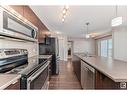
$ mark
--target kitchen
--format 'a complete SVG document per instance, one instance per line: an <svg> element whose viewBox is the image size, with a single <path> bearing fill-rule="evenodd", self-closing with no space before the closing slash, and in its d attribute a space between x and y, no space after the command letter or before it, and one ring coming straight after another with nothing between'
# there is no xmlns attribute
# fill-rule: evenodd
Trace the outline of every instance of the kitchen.
<svg viewBox="0 0 127 95"><path fill-rule="evenodd" d="M126 69L127 65L127 61L126 44L127 40L126 25L126 16L125 12L127 8L127 6L50 6L16 5L2 6L1 4L0 9L0 47L0 89L25 90L49 89L48 90L55 89L53 90L62 89L75 89L84 90L88 89L92 90L94 89L98 90L103 89L103 90L116 89L127 89L126 83L127 83ZM55 16L56 13L61 15L61 19ZM77 19L82 12L85 15L80 15L80 19ZM101 16L97 14L102 13Z"/></svg>

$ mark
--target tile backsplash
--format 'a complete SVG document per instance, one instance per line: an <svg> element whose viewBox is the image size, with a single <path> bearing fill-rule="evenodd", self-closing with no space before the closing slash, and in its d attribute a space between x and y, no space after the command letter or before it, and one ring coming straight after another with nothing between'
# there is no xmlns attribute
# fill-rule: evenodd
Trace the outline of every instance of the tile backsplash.
<svg viewBox="0 0 127 95"><path fill-rule="evenodd" d="M24 41L20 42L19 41L15 41L4 39L0 39L0 48L13 48L26 49L28 50L28 57L29 57L33 56L38 55L38 44L36 43Z"/></svg>

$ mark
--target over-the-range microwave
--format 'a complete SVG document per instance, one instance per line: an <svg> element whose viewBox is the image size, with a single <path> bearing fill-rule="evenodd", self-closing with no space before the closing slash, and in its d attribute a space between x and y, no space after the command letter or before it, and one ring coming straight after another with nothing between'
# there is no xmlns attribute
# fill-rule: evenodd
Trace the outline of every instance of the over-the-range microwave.
<svg viewBox="0 0 127 95"><path fill-rule="evenodd" d="M7 7L7 8L0 6L0 37L1 35L4 36L16 38L27 40L32 41L37 41L37 36L38 28L32 24L32 23L27 20L22 16L20 14L13 10L15 12L10 12L12 11L11 9L13 8Z"/></svg>

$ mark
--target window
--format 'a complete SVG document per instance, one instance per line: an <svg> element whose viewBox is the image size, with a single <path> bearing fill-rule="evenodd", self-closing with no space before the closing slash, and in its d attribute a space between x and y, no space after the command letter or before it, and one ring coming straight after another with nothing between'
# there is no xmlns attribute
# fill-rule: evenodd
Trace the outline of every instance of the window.
<svg viewBox="0 0 127 95"><path fill-rule="evenodd" d="M108 57L112 57L112 39L107 39L105 40L101 40L100 43L100 48L97 49L100 51L100 56Z"/></svg>
<svg viewBox="0 0 127 95"><path fill-rule="evenodd" d="M108 46L107 42L109 42L107 40L103 40L102 42L101 40L101 56L107 57L108 55Z"/></svg>
<svg viewBox="0 0 127 95"><path fill-rule="evenodd" d="M108 42L108 57L112 57L112 39L109 39Z"/></svg>

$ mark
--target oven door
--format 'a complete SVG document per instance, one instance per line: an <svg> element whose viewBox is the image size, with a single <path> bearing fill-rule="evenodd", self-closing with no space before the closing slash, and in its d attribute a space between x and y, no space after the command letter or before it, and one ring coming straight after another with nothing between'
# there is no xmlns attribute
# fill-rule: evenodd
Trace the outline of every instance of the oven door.
<svg viewBox="0 0 127 95"><path fill-rule="evenodd" d="M27 89L36 89L34 90L39 89L48 89L49 81L49 62L50 64L49 60L45 65L43 65L40 69L27 79Z"/></svg>

